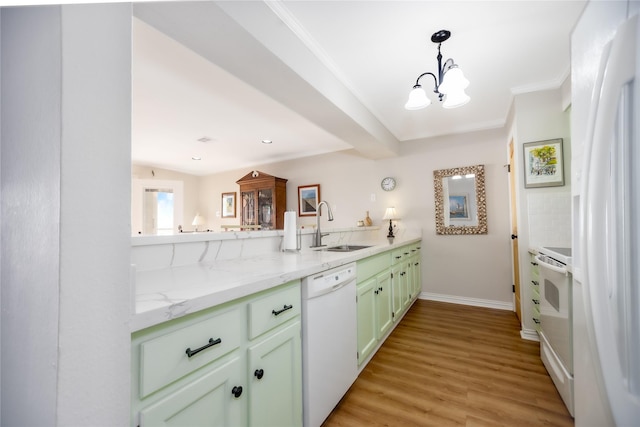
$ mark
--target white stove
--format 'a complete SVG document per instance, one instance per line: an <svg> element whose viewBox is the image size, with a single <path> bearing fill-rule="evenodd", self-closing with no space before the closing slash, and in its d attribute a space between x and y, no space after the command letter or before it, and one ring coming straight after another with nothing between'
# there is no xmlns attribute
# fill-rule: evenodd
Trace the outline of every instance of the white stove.
<svg viewBox="0 0 640 427"><path fill-rule="evenodd" d="M544 247L539 249L539 253L536 258L539 266L540 286L540 346L541 358L569 412L573 415L573 353L572 342L573 338L572 321L572 279L567 268L571 261L571 248L551 247Z"/></svg>

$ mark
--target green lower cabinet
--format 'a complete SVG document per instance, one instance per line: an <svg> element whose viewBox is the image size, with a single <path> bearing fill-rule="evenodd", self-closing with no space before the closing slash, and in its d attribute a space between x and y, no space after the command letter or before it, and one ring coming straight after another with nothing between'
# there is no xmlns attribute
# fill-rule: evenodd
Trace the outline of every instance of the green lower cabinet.
<svg viewBox="0 0 640 427"><path fill-rule="evenodd" d="M413 285L413 299L417 298L422 291L421 270L419 253L412 257L411 264L410 262L411 277Z"/></svg>
<svg viewBox="0 0 640 427"><path fill-rule="evenodd" d="M300 281L293 281L285 285L139 331L132 334L132 386L131 427L162 426L302 427L302 365ZM277 312L287 306L286 312Z"/></svg>
<svg viewBox="0 0 640 427"><path fill-rule="evenodd" d="M401 265L402 269L400 273L401 277L402 297L402 311L404 312L409 306L412 299L413 294L412 289L412 283L410 279L410 265L408 261L403 261Z"/></svg>
<svg viewBox="0 0 640 427"><path fill-rule="evenodd" d="M373 277L357 285L357 320L358 362L360 363L365 360L377 344L376 331L376 296L375 292L377 288L377 282L375 277Z"/></svg>
<svg viewBox="0 0 640 427"><path fill-rule="evenodd" d="M392 312L392 301L391 278L389 270L388 270L357 285L358 353L358 364L363 363L368 357L380 341L393 325Z"/></svg>
<svg viewBox="0 0 640 427"><path fill-rule="evenodd" d="M202 373L201 377L173 393L140 411L140 426L196 426L211 427L238 426L246 424L246 393L240 391L245 382L244 357L236 356L225 362L216 364Z"/></svg>
<svg viewBox="0 0 640 427"><path fill-rule="evenodd" d="M301 352L301 323L298 321L270 336L249 347L248 351L249 365L249 426L260 427L275 427L302 426L302 383Z"/></svg>
<svg viewBox="0 0 640 427"><path fill-rule="evenodd" d="M388 270L376 276L377 288L378 292L376 295L376 324L377 330L376 339L379 340L384 336L393 325L392 308L392 297L391 278L390 271Z"/></svg>
<svg viewBox="0 0 640 427"><path fill-rule="evenodd" d="M392 298L392 314L394 319L398 318L402 311L404 298L403 292L404 288L403 281L403 276L401 273L403 272L402 265L398 264L391 268L391 276Z"/></svg>

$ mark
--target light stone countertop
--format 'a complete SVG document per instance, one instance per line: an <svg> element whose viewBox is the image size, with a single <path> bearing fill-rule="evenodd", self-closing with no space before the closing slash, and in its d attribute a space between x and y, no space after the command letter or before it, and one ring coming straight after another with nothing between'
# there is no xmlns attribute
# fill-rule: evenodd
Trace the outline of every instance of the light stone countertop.
<svg viewBox="0 0 640 427"><path fill-rule="evenodd" d="M268 289L294 280L299 279L380 253L420 241L420 236L410 237L395 238L391 245L386 239L377 242L371 247L351 252L331 252L320 250L304 250L297 252L276 252L245 258L204 262L145 271L133 272L134 282L132 299L135 310L130 321L130 328L133 332Z"/></svg>

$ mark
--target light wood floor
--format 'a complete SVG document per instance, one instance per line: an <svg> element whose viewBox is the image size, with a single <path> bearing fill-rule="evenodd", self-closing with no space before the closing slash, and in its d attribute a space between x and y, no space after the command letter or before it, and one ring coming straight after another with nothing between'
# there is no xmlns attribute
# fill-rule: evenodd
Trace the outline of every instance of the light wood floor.
<svg viewBox="0 0 640 427"><path fill-rule="evenodd" d="M349 426L461 426L573 426L574 423L539 358L539 343L520 339L518 321L513 312L421 300L417 300L413 306L366 367L340 403L325 422L322 427Z"/></svg>

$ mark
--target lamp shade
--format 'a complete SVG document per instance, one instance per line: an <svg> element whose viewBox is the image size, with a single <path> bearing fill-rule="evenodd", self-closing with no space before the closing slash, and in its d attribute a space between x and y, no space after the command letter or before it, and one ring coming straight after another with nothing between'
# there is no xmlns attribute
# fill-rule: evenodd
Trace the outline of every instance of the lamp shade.
<svg viewBox="0 0 640 427"><path fill-rule="evenodd" d="M197 226L204 225L206 222L205 218L201 215L198 213L194 218L192 224L193 226Z"/></svg>
<svg viewBox="0 0 640 427"><path fill-rule="evenodd" d="M447 109L456 108L462 106L466 104L470 101L470 97L465 93L463 89L459 89L461 90L453 91L447 94L444 102L442 106Z"/></svg>
<svg viewBox="0 0 640 427"><path fill-rule="evenodd" d="M452 92L459 91L463 91L469 86L469 81L465 77L461 69L456 66L456 67L448 70L444 75L443 80L441 84L438 88L439 93L448 94Z"/></svg>
<svg viewBox="0 0 640 427"><path fill-rule="evenodd" d="M416 110L424 108L431 104L431 100L427 96L424 90L420 85L416 85L410 93L408 101L405 105L405 109L410 110Z"/></svg>
<svg viewBox="0 0 640 427"><path fill-rule="evenodd" d="M463 91L468 87L469 81L465 78L461 69L457 67L448 70L445 74L442 83L438 89L441 93L447 95L442 107L447 109L456 108L465 105L470 101L470 97Z"/></svg>
<svg viewBox="0 0 640 427"><path fill-rule="evenodd" d="M398 216L396 211L394 207L387 207L385 213L383 217L383 220L391 220L398 219Z"/></svg>

